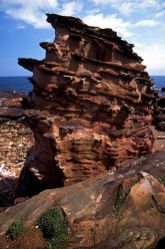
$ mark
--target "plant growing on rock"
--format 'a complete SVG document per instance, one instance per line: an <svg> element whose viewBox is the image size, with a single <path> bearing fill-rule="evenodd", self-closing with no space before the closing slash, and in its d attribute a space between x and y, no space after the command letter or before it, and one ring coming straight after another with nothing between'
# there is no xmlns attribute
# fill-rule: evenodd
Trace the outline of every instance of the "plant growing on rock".
<svg viewBox="0 0 165 249"><path fill-rule="evenodd" d="M158 179L161 184L165 186L165 177L159 177Z"/></svg>
<svg viewBox="0 0 165 249"><path fill-rule="evenodd" d="M128 189L125 189L121 191L117 194L117 197L115 203L115 210L118 212L121 207L124 203L130 191L130 188L126 188Z"/></svg>
<svg viewBox="0 0 165 249"><path fill-rule="evenodd" d="M117 211L117 213L126 200L129 193L130 193L131 189L139 180L139 178L138 178L134 180L133 180L128 187L123 189L118 192L115 202L114 207L115 207L115 211Z"/></svg>
<svg viewBox="0 0 165 249"><path fill-rule="evenodd" d="M52 208L48 210L40 216L37 222L39 228L43 233L44 238L47 240L48 240L48 242L45 249L65 249L68 241L67 224L66 217L65 219L64 215L60 209L56 207L57 208Z"/></svg>
<svg viewBox="0 0 165 249"><path fill-rule="evenodd" d="M18 220L16 221L15 221L10 225L8 230L7 233L8 237L12 240L14 240L18 237L22 235L25 231L25 222L22 220Z"/></svg>

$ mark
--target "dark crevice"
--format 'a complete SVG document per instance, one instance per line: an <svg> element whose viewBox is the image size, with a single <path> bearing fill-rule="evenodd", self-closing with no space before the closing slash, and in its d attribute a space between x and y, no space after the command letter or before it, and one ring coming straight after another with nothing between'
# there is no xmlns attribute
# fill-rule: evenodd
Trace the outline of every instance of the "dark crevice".
<svg viewBox="0 0 165 249"><path fill-rule="evenodd" d="M153 249L165 249L165 237L163 237L163 238L159 240L155 248Z"/></svg>

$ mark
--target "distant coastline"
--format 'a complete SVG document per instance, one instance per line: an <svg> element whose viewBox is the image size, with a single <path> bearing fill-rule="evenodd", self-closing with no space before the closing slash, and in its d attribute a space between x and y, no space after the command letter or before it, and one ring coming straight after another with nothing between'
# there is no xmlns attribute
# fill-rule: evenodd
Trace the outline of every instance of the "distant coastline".
<svg viewBox="0 0 165 249"><path fill-rule="evenodd" d="M27 78L31 76L12 76L8 77L6 76L2 76L4 77L0 77L0 91L3 92L15 92L19 93L22 92L27 93L31 91L32 90L32 86ZM155 89L159 91L159 93L164 95L165 93L160 91L161 88L164 87L165 87L165 76L151 76L155 83Z"/></svg>
<svg viewBox="0 0 165 249"><path fill-rule="evenodd" d="M29 81L28 78L30 76L13 76L9 77L0 77L0 91L2 92L6 91L4 92L15 92L19 93L22 92L27 93L31 91L32 90L32 86Z"/></svg>
<svg viewBox="0 0 165 249"><path fill-rule="evenodd" d="M165 87L165 76L152 76L150 77L154 80L155 84L155 89L159 91L158 92L162 95L165 95L165 92L163 92L162 93L161 88Z"/></svg>

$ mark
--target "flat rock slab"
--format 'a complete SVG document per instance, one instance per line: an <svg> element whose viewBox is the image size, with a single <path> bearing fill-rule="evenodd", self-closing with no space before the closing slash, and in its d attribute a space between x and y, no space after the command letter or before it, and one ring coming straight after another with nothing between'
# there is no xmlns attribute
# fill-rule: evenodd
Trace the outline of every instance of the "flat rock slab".
<svg viewBox="0 0 165 249"><path fill-rule="evenodd" d="M49 208L58 206L62 209L68 221L68 226L69 240L68 249L89 248L116 248L121 249L132 248L141 249L142 243L144 249L151 249L165 234L164 224L165 220L165 188L152 176L142 171L141 176L141 180L135 179L126 180L119 176L113 174L107 173L70 186L53 190L46 190L26 201L9 208L4 212L0 214L0 234L3 235L13 221L21 219L25 219L28 227L34 226L38 217ZM124 191L128 192L126 199L123 195Z"/></svg>

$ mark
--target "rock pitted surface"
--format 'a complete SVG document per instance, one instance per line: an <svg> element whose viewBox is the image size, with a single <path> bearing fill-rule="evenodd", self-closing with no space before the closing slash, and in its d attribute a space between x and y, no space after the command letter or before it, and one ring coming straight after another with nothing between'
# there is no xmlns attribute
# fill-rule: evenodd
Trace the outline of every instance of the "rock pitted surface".
<svg viewBox="0 0 165 249"><path fill-rule="evenodd" d="M56 31L55 39L53 43L43 42L39 45L46 50L45 59L41 61L21 58L19 60L20 65L33 72L33 77L30 79L33 85L33 90L24 102L24 107L28 108L25 112L26 116L35 138L35 144L32 149L20 177L18 188L18 194L34 194L44 189L69 185L86 179L112 169L114 167L121 168L124 162L130 162L151 151L153 143L153 134L149 127L152 120L152 106L154 95L152 88L152 83L149 76L145 70L145 66L141 65L142 60L137 54L133 52L133 45L122 40L113 30L87 26L80 19L71 17L65 17L54 14L47 14L47 20L53 27Z"/></svg>

